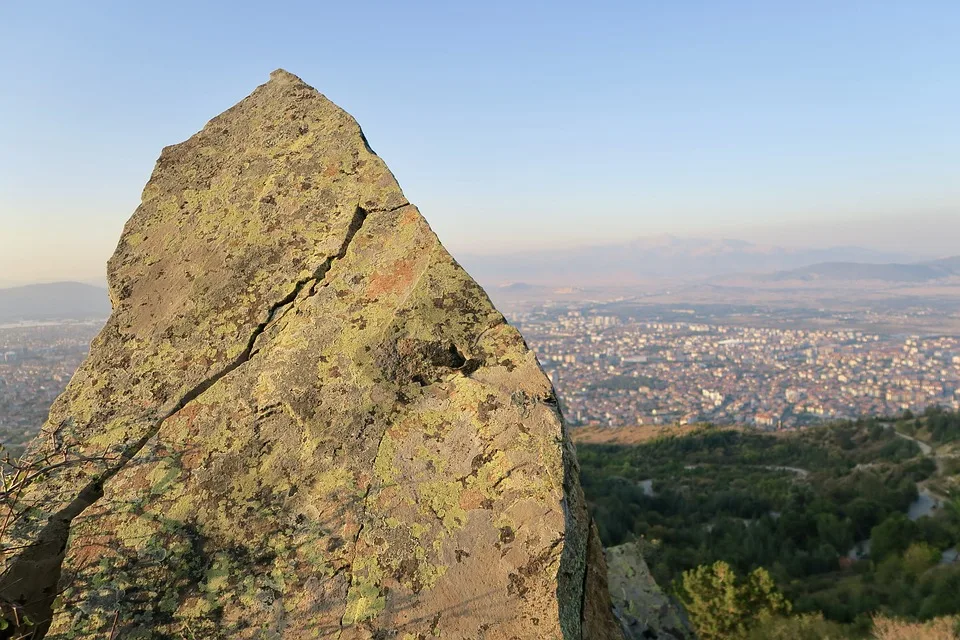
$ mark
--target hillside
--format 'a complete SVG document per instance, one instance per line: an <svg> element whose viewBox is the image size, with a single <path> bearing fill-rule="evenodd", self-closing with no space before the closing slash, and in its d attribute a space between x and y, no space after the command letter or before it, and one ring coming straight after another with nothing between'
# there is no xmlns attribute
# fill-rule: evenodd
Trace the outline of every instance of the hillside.
<svg viewBox="0 0 960 640"><path fill-rule="evenodd" d="M960 274L960 256L954 256L928 262L929 265L948 270L955 274Z"/></svg>
<svg viewBox="0 0 960 640"><path fill-rule="evenodd" d="M606 546L638 540L655 579L666 589L678 589L682 573L726 561L740 576L763 566L799 614L815 614L846 627L849 637L862 637L870 627L870 614L879 613L921 620L960 613L960 602L954 598L960 578L955 549L960 539L960 503L956 480L960 467L940 458L936 447L920 446L901 431L913 425L919 434L936 433L951 444L960 434L960 415L931 412L928 416L901 422L865 420L776 435L706 428L674 434L627 433L626 444L587 444L599 436L587 433L578 445L584 489Z"/></svg>

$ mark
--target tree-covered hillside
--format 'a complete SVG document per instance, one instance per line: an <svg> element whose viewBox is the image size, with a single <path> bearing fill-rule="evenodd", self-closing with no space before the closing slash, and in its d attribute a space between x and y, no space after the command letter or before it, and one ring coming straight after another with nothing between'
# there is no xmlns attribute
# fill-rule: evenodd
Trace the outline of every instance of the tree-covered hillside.
<svg viewBox="0 0 960 640"><path fill-rule="evenodd" d="M950 440L951 424L960 424L960 416L933 409L924 416L893 420L868 419L777 435L707 428L685 436L660 438L634 446L580 445L578 449L584 488L606 546L640 539L652 571L661 585L679 587L683 573L724 561L740 576L764 567L797 614L821 612L826 619L847 625L850 633L866 630L874 613L921 620L960 612L960 563L952 562L960 536L960 499L949 494L950 457L939 458L937 445ZM907 431L925 435L937 433L933 448L909 439Z"/></svg>

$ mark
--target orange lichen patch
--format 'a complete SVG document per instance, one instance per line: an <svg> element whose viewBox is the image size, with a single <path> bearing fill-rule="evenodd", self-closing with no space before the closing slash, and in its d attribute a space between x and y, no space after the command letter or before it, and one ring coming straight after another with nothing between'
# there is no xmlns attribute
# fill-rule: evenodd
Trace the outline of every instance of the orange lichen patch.
<svg viewBox="0 0 960 640"><path fill-rule="evenodd" d="M411 224L416 223L421 220L421 216L417 210L412 207L408 207L400 219L398 223L402 226Z"/></svg>
<svg viewBox="0 0 960 640"><path fill-rule="evenodd" d="M72 548L74 549L71 561L74 567L85 567L94 565L105 557L118 555L115 549L117 543L113 537L102 533L85 536L78 536L74 539Z"/></svg>
<svg viewBox="0 0 960 640"><path fill-rule="evenodd" d="M186 430L190 433L195 433L193 429L194 422L200 409L200 406L196 404L188 404L173 416L172 416L170 420L181 421L185 422Z"/></svg>
<svg viewBox="0 0 960 640"><path fill-rule="evenodd" d="M137 492L144 491L150 488L151 484L150 476L153 471L153 465L147 464L135 464L124 470L124 485Z"/></svg>
<svg viewBox="0 0 960 640"><path fill-rule="evenodd" d="M461 508L467 511L473 510L481 508L486 498L481 491L474 489L466 489L461 494L459 504Z"/></svg>
<svg viewBox="0 0 960 640"><path fill-rule="evenodd" d="M368 298L375 298L386 293L394 294L410 286L415 278L414 259L397 259L383 272L374 274L371 278L367 292Z"/></svg>

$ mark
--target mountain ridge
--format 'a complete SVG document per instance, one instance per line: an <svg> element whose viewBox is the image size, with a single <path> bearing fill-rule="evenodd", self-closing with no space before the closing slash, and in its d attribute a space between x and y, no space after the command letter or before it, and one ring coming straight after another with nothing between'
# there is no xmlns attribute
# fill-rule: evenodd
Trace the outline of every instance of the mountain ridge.
<svg viewBox="0 0 960 640"><path fill-rule="evenodd" d="M111 307L107 289L84 283L68 281L61 281L0 288L0 322L10 322L22 320L73 320L106 318L110 313Z"/></svg>
<svg viewBox="0 0 960 640"><path fill-rule="evenodd" d="M514 282L548 286L619 286L636 284L648 279L667 278L699 279L738 273L762 273L797 268L828 261L850 261L893 262L910 258L899 253L846 246L827 248L787 248L733 239L685 238L674 236L654 236L613 244L569 247L565 249L507 253L498 255L460 254L457 258L478 280L492 286Z"/></svg>
<svg viewBox="0 0 960 640"><path fill-rule="evenodd" d="M765 277L771 280L787 280L791 279L808 280L879 280L893 282L927 282L960 275L960 256L953 256L936 260L907 263L822 262L792 270L773 273Z"/></svg>

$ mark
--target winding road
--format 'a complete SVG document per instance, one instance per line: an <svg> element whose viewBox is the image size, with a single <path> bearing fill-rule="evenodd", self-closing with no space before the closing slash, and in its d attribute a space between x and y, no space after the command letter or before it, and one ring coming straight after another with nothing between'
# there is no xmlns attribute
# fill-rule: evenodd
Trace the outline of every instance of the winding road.
<svg viewBox="0 0 960 640"><path fill-rule="evenodd" d="M922 517L931 515L937 509L941 508L947 499L918 483L918 497L910 506L908 510L908 516L911 520L915 521ZM939 456L933 446L916 438L897 431L894 425L886 422L885 427L892 429L898 437L915 443L919 448L924 456L932 458L936 465L938 474L943 472L943 461L946 456Z"/></svg>
<svg viewBox="0 0 960 640"><path fill-rule="evenodd" d="M927 456L937 457L932 446L915 438L902 433L898 431L891 425L887 423L886 428L893 429L895 434L899 437L913 442L917 444L923 454ZM938 463L938 469L939 467L939 461Z"/></svg>

